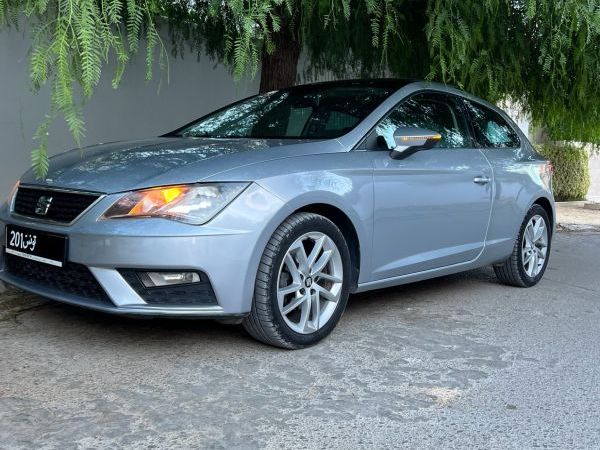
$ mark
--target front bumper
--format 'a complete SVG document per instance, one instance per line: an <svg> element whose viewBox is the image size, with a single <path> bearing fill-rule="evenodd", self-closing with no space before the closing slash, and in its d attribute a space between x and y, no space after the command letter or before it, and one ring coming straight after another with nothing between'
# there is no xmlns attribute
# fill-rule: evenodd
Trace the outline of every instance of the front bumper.
<svg viewBox="0 0 600 450"><path fill-rule="evenodd" d="M134 315L227 318L244 316L250 310L255 278L260 258L265 245L284 213L285 205L280 199L254 183L212 221L203 226L195 226L163 219L129 219L99 220L100 215L120 196L110 194L68 227L10 215L7 206L0 208L0 244L5 242L5 225L9 223L37 230L67 235L69 239L68 262L85 266L106 293L109 301L71 293L16 276L6 268L4 249L0 252L0 279L24 290L58 301L110 313ZM216 298L216 305L154 305L147 303L121 273L120 269L137 270L182 270L199 271L206 275Z"/></svg>

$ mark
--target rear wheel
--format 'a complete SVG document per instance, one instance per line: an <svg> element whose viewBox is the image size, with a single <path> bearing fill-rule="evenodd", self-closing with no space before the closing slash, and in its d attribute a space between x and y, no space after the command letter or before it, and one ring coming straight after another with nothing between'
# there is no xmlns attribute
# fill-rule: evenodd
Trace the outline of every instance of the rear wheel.
<svg viewBox="0 0 600 450"><path fill-rule="evenodd" d="M348 247L343 235L333 222L322 216L310 213L299 213L293 215L280 225L271 238L263 254L257 276L251 314L243 321L244 328L255 338L265 343L283 348L294 349L310 346L327 336L337 324L347 304L350 280L350 256Z"/></svg>
<svg viewBox="0 0 600 450"><path fill-rule="evenodd" d="M548 263L551 243L551 231L550 221L544 208L536 204L530 208L521 226L512 254L504 263L494 266L495 274L502 283L519 287L531 287L538 283L543 276Z"/></svg>

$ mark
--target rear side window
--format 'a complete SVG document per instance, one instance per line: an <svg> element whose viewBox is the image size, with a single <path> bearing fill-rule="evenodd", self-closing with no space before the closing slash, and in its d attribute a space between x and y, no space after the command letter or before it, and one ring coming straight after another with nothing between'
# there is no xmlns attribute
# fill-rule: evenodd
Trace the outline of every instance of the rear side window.
<svg viewBox="0 0 600 450"><path fill-rule="evenodd" d="M376 128L376 133L384 139L390 149L395 146L393 135L397 127L417 127L427 129L438 133L443 137L437 147L446 148L463 148L468 146L469 140L462 118L447 96L442 94L418 94L401 103L386 118L382 120Z"/></svg>
<svg viewBox="0 0 600 450"><path fill-rule="evenodd" d="M466 100L465 104L471 120L475 140L483 147L490 148L514 148L520 146L520 141L517 134L514 130L499 114L492 110L476 103Z"/></svg>

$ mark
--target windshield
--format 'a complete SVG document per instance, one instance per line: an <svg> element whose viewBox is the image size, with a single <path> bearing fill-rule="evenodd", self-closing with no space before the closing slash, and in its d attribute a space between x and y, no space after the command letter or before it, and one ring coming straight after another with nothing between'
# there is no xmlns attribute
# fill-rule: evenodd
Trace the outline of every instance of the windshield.
<svg viewBox="0 0 600 450"><path fill-rule="evenodd" d="M338 137L351 130L395 90L392 86L353 85L333 86L325 84L317 84L297 87L256 96L226 107L174 132L169 136L223 138L280 138L325 139Z"/></svg>

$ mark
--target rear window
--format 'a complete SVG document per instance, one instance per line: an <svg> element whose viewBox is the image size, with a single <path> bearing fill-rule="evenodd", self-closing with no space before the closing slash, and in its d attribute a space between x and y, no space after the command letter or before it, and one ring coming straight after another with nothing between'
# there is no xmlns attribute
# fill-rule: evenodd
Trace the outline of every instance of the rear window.
<svg viewBox="0 0 600 450"><path fill-rule="evenodd" d="M466 100L465 102L471 121L476 141L483 147L490 148L515 148L520 146L520 141L517 134L501 115L490 109L470 101Z"/></svg>

